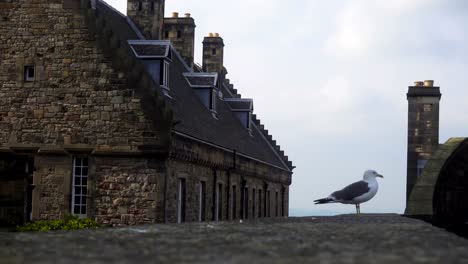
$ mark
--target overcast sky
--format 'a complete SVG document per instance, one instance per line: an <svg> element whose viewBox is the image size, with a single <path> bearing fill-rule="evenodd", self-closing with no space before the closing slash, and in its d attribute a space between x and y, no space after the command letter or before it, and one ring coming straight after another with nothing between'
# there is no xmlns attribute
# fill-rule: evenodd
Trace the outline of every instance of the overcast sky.
<svg viewBox="0 0 468 264"><path fill-rule="evenodd" d="M347 205L330 205L314 206L312 201L361 178L363 171L369 168L377 170L386 177L380 181L380 191L374 199L361 206L363 212L403 212L405 204L406 177L407 89L416 80L433 79L442 92L440 127L441 143L454 136L468 136L468 1L462 0L331 0L327 1L313 0L167 0L166 5L166 17L173 11L191 13L196 23L196 61L201 63L202 38L209 32L218 32L225 41L225 65L229 72L228 77L244 98L253 98L256 113L296 166L290 191L290 208L311 210L322 209L340 213L354 212L354 207ZM113 6L126 14L126 0L106 0Z"/></svg>

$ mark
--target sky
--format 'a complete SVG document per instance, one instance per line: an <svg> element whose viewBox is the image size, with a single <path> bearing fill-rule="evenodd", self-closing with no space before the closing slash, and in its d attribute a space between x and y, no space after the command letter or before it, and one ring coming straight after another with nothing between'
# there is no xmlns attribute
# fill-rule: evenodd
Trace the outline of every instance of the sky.
<svg viewBox="0 0 468 264"><path fill-rule="evenodd" d="M440 86L442 94L440 117L440 143L451 137L468 136L468 13L468 1L462 0L352 0L288 0L167 0L166 5L166 17L173 12L190 13L196 22L196 62L201 63L202 39L210 32L218 32L225 42L224 59L229 78L244 98L254 98L254 111L296 166L290 189L290 209L306 213L352 213L356 209L349 205L314 205L312 200L327 196L332 192L360 179L365 169L374 169L385 176L376 197L361 206L362 213L403 213L405 205L406 175L407 109L406 92L413 81L434 80L436 86ZM105 0L125 14L127 0Z"/></svg>

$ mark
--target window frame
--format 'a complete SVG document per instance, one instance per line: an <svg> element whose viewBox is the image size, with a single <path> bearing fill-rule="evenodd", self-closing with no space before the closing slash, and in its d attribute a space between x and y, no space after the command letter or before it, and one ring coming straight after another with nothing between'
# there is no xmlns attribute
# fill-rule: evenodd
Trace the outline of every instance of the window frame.
<svg viewBox="0 0 468 264"><path fill-rule="evenodd" d="M26 82L34 82L35 80L36 71L35 70L35 66L33 65L25 65L24 68L24 76L23 80ZM32 76L30 76L30 74L32 71Z"/></svg>
<svg viewBox="0 0 468 264"><path fill-rule="evenodd" d="M169 90L169 78L170 64L168 61L164 60L163 59L161 70L162 68L162 74L161 72L162 77L160 80L160 86L164 88Z"/></svg>
<svg viewBox="0 0 468 264"><path fill-rule="evenodd" d="M89 163L88 157L82 156L73 157L72 176L72 185L71 214L77 216L81 218L86 218L88 211L88 205L87 201L88 193ZM76 177L81 177L79 186L76 183ZM79 205L79 213L75 213L75 207ZM80 194L76 194L76 188L80 188ZM80 203L76 203L76 199L78 196L80 199ZM87 184L83 185L83 178L86 178L86 183ZM81 165L77 166L77 162L78 158L80 160L80 164ZM79 167L80 175L76 173ZM86 169L86 174L82 173L85 171L82 169ZM84 160L86 160L86 165L84 165ZM83 189L85 189L84 195L83 193ZM83 211L83 205L84 207L84 214ZM83 199L84 196L84 201Z"/></svg>

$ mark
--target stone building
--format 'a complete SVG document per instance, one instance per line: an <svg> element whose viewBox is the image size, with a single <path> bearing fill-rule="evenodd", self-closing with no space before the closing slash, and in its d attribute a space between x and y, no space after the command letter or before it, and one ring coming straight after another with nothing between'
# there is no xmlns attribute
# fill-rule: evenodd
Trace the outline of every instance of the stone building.
<svg viewBox="0 0 468 264"><path fill-rule="evenodd" d="M101 0L0 0L0 222L19 222L42 219L57 219L69 214L92 218L103 224L126 225L168 222L223 220L288 216L289 188L294 167L253 111L253 101L242 97L226 77L227 72L223 64L224 44L219 34L210 34L204 39L203 67L193 63L195 21L188 13L181 19L176 14L164 19L164 0L128 0L128 16L123 15Z"/></svg>
<svg viewBox="0 0 468 264"><path fill-rule="evenodd" d="M468 221L468 138L450 138L445 144L439 144L439 104L441 97L440 88L433 86L433 80L424 82L415 82L415 86L410 86L407 95L409 105L408 120L408 152L407 175L407 202L405 214L422 218L445 225L465 225Z"/></svg>

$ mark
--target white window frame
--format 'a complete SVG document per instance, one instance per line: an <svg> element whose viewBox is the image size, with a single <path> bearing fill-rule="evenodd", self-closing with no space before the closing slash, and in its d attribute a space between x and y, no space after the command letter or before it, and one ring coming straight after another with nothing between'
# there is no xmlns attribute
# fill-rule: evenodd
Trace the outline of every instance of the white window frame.
<svg viewBox="0 0 468 264"><path fill-rule="evenodd" d="M88 207L87 204L88 183L89 169L89 161L87 157L74 157L73 160L72 195L71 210L71 214L83 218L87 216ZM76 179L80 177L80 184L76 185ZM75 207L79 206L79 213L75 213ZM83 179L86 178L86 183L87 184L83 185ZM87 165L84 165L85 158L87 162ZM76 189L80 189L78 194ZM77 162L79 158L79 164ZM77 198L80 198L78 202ZM83 210L83 205L84 207L84 213ZM79 171L79 173L76 172Z"/></svg>
<svg viewBox="0 0 468 264"><path fill-rule="evenodd" d="M169 62L164 60L163 63L163 68L162 66L163 74L162 87L168 89L169 89L169 68L170 70L169 64L170 66Z"/></svg>

